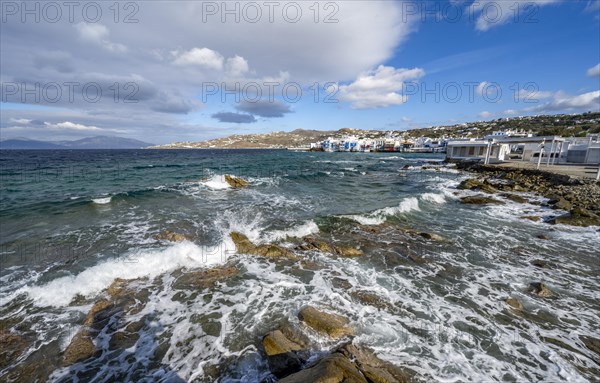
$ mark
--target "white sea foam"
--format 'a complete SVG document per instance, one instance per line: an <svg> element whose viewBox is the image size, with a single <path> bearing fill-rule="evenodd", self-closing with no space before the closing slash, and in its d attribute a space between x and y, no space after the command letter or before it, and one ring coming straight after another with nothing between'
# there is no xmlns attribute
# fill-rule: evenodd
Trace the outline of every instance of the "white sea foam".
<svg viewBox="0 0 600 383"><path fill-rule="evenodd" d="M106 197L100 198L92 199L92 203L93 202L97 204L107 204L111 202L111 198L113 197L108 196L110 197Z"/></svg>
<svg viewBox="0 0 600 383"><path fill-rule="evenodd" d="M89 268L77 275L62 277L40 286L28 286L21 289L18 293L26 292L38 306L52 306L59 307L68 305L77 294L89 297L93 296L109 286L115 278L132 279L144 277L153 278L181 267L194 268L211 266L224 263L227 257L235 253L235 244L228 238L216 247L199 246L190 242L184 242L176 244L165 249L155 250L146 250L134 252L120 258L114 258L103 262Z"/></svg>
<svg viewBox="0 0 600 383"><path fill-rule="evenodd" d="M317 225L313 220L309 220L302 224L294 226L288 229L282 230L276 230L265 233L259 240L259 242L271 242L287 238L289 237L300 238L314 234L318 233L319 229Z"/></svg>
<svg viewBox="0 0 600 383"><path fill-rule="evenodd" d="M429 193L425 193L421 195L421 199L425 201L441 204L445 203L446 201L444 194Z"/></svg>
<svg viewBox="0 0 600 383"><path fill-rule="evenodd" d="M200 181L200 184L205 186L213 190L223 190L231 188L231 186L225 181L225 177L222 175L213 175L206 180Z"/></svg>
<svg viewBox="0 0 600 383"><path fill-rule="evenodd" d="M383 223L386 221L387 217L410 212L420 210L418 199L414 197L409 197L400 202L399 206L388 207L380 209L370 213L355 215L346 215L343 217L349 218L365 225L378 225Z"/></svg>

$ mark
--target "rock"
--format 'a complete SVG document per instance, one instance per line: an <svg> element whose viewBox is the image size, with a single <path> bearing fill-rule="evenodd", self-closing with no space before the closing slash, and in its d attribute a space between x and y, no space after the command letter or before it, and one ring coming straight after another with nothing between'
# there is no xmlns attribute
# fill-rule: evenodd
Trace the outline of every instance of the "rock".
<svg viewBox="0 0 600 383"><path fill-rule="evenodd" d="M115 298L121 296L127 288L128 285L130 281L125 279L120 278L116 278L107 289L107 293L113 298Z"/></svg>
<svg viewBox="0 0 600 383"><path fill-rule="evenodd" d="M333 287L338 288L345 289L349 289L353 287L351 283L346 279L337 277L335 277L332 279L332 283Z"/></svg>
<svg viewBox="0 0 600 383"><path fill-rule="evenodd" d="M569 214L567 214L557 217L550 221L550 223L555 224L563 224L568 225L585 227L590 226L600 226L600 217L597 215L585 209L581 208L577 208L572 210Z"/></svg>
<svg viewBox="0 0 600 383"><path fill-rule="evenodd" d="M481 181L477 179L468 179L461 182L457 187L458 189L467 190L478 190L487 193L492 194L497 192L498 190L487 182L485 181Z"/></svg>
<svg viewBox="0 0 600 383"><path fill-rule="evenodd" d="M364 255L362 250L349 246L337 246L324 241L318 240L311 237L304 237L302 243L295 248L298 250L304 251L313 250L317 250L323 252L341 256L346 257L356 257Z"/></svg>
<svg viewBox="0 0 600 383"><path fill-rule="evenodd" d="M248 182L241 178L235 177L229 175L225 175L225 181L233 188L243 188L248 186L249 184Z"/></svg>
<svg viewBox="0 0 600 383"><path fill-rule="evenodd" d="M553 295L550 289L544 284L540 282L536 282L534 283L530 283L528 291L538 296L543 297L550 297Z"/></svg>
<svg viewBox="0 0 600 383"><path fill-rule="evenodd" d="M506 301L505 300L506 304L519 311L523 310L523 306L519 300L515 298L509 297Z"/></svg>
<svg viewBox="0 0 600 383"><path fill-rule="evenodd" d="M335 339L346 336L350 336L354 335L354 330L348 325L349 321L344 317L336 314L332 314L321 311L311 306L306 306L299 311L299 319L318 332L326 334Z"/></svg>
<svg viewBox="0 0 600 383"><path fill-rule="evenodd" d="M358 290L350 292L350 296L363 304L372 306L381 309L392 311L394 310L394 306L388 301L376 294L367 291L361 290Z"/></svg>
<svg viewBox="0 0 600 383"><path fill-rule="evenodd" d="M523 216L519 218L529 220L531 221L538 222L542 220L542 218L538 216Z"/></svg>
<svg viewBox="0 0 600 383"><path fill-rule="evenodd" d="M277 383L369 383L360 371L346 357L339 353L335 353L325 357L312 366L282 379Z"/></svg>
<svg viewBox="0 0 600 383"><path fill-rule="evenodd" d="M9 366L19 357L26 347L27 343L23 337L12 333L6 329L0 329L0 345L2 346L0 350L0 369L4 369L4 368Z"/></svg>
<svg viewBox="0 0 600 383"><path fill-rule="evenodd" d="M335 253L344 257L356 257L364 255L364 253L359 249L353 247L345 246L339 246L335 247Z"/></svg>
<svg viewBox="0 0 600 383"><path fill-rule="evenodd" d="M236 247L238 253L256 255L273 258L280 258L282 257L292 259L296 259L295 255L290 251L280 246L272 244L260 245L255 245L243 234L236 232L232 232L230 235Z"/></svg>
<svg viewBox="0 0 600 383"><path fill-rule="evenodd" d="M551 239L546 235L544 234L540 234L535 237L542 240L547 240Z"/></svg>
<svg viewBox="0 0 600 383"><path fill-rule="evenodd" d="M89 332L82 329L75 336L71 341L69 345L66 349L63 356L63 366L69 366L73 364L87 359L93 356L96 352L96 347Z"/></svg>
<svg viewBox="0 0 600 383"><path fill-rule="evenodd" d="M191 240L191 236L173 232L166 230L154 236L155 240L165 240L173 242L179 242L187 240Z"/></svg>
<svg viewBox="0 0 600 383"><path fill-rule="evenodd" d="M239 269L233 266L219 267L192 272L186 272L176 279L173 285L174 289L186 289L190 290L201 289L207 289L213 287L217 283L239 274Z"/></svg>
<svg viewBox="0 0 600 383"><path fill-rule="evenodd" d="M536 259L531 262L532 265L541 268L549 268L550 266L550 265L547 261L539 259Z"/></svg>
<svg viewBox="0 0 600 383"><path fill-rule="evenodd" d="M114 303L111 301L105 299L101 299L94 304L88 313L85 319L84 324L85 326L89 326L97 329L101 328L109 315L106 315L107 311L109 311L114 308Z"/></svg>
<svg viewBox="0 0 600 383"><path fill-rule="evenodd" d="M584 344L587 348L599 355L600 355L600 339L588 336L579 336L579 338Z"/></svg>
<svg viewBox="0 0 600 383"><path fill-rule="evenodd" d="M424 238L430 240L438 241L440 242L444 240L440 235L432 233L422 232L418 234Z"/></svg>
<svg viewBox="0 0 600 383"><path fill-rule="evenodd" d="M266 354L269 356L286 353L289 352L302 350L302 346L290 340L279 330L274 330L276 331L269 332L263 339L262 343Z"/></svg>
<svg viewBox="0 0 600 383"><path fill-rule="evenodd" d="M300 351L304 348L302 346L290 340L279 330L275 330L266 335L262 341L264 350L268 357L269 368L276 377L281 378L300 371L302 365L302 361L296 353L296 351Z"/></svg>
<svg viewBox="0 0 600 383"><path fill-rule="evenodd" d="M528 199L514 194L504 193L500 195L514 202L519 203L526 203L530 201Z"/></svg>
<svg viewBox="0 0 600 383"><path fill-rule="evenodd" d="M561 197L552 204L555 209L558 209L570 211L573 207L572 203Z"/></svg>
<svg viewBox="0 0 600 383"><path fill-rule="evenodd" d="M476 204L480 205L485 204L493 204L504 205L505 203L499 200L495 199L491 197L486 197L481 195L478 195L474 196L469 196L461 198L461 202L465 204Z"/></svg>
<svg viewBox="0 0 600 383"><path fill-rule="evenodd" d="M406 383L415 381L416 373L408 368L402 368L380 359L370 349L363 347L359 347L349 343L340 347L336 352L343 355L354 363L362 374L364 375L369 383Z"/></svg>

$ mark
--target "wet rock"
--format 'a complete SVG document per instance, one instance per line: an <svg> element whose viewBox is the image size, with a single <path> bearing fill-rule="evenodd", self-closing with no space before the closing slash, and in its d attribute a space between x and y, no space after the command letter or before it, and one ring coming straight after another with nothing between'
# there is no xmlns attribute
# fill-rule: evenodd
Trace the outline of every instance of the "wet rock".
<svg viewBox="0 0 600 383"><path fill-rule="evenodd" d="M579 336L579 338L584 344L588 349L594 352L599 355L600 355L600 339L589 336Z"/></svg>
<svg viewBox="0 0 600 383"><path fill-rule="evenodd" d="M569 214L562 215L551 220L550 223L555 224L562 224L574 226L588 227L589 226L600 226L600 216L591 212L591 211L581 208L577 208L572 210Z"/></svg>
<svg viewBox="0 0 600 383"><path fill-rule="evenodd" d="M530 201L528 199L515 194L505 193L504 193L500 195L514 202L519 203L526 203Z"/></svg>
<svg viewBox="0 0 600 383"><path fill-rule="evenodd" d="M346 357L339 353L335 353L325 357L319 361L313 366L279 380L279 383L365 383L369 383L363 375L354 364L349 361Z"/></svg>
<svg viewBox="0 0 600 383"><path fill-rule="evenodd" d="M375 307L376 308L391 311L393 311L395 308L393 304L382 297L376 294L367 291L361 290L350 291L350 296L363 304Z"/></svg>
<svg viewBox="0 0 600 383"><path fill-rule="evenodd" d="M92 327L95 329L100 329L107 320L109 316L107 312L113 309L115 305L113 302L105 299L101 299L94 304L88 313L85 319L84 324L86 326Z"/></svg>
<svg viewBox="0 0 600 383"><path fill-rule="evenodd" d="M302 243L295 248L298 250L303 251L316 250L321 252L328 253L345 257L356 257L364 255L363 251L355 247L347 246L337 246L327 242L309 237L304 237Z"/></svg>
<svg viewBox="0 0 600 383"><path fill-rule="evenodd" d="M271 332L264 337L262 342L264 350L267 355L270 370L276 377L281 378L300 371L302 365L302 361L295 351L301 351L303 347L287 338L280 329Z"/></svg>
<svg viewBox="0 0 600 383"><path fill-rule="evenodd" d="M536 222L538 222L542 220L542 218L538 216L522 216L521 219L524 219Z"/></svg>
<svg viewBox="0 0 600 383"><path fill-rule="evenodd" d="M238 253L250 254L273 258L282 258L296 259L295 255L290 251L280 246L272 244L260 245L255 245L243 234L236 232L232 232L230 235L236 247Z"/></svg>
<svg viewBox="0 0 600 383"><path fill-rule="evenodd" d="M440 242L444 240L444 238L437 234L433 233L422 232L418 234L420 235L420 236L426 239Z"/></svg>
<svg viewBox="0 0 600 383"><path fill-rule="evenodd" d="M558 209L570 211L573 207L573 204L565 199L561 197L560 197L553 203L552 204L555 209ZM547 203L551 204L550 202Z"/></svg>
<svg viewBox="0 0 600 383"><path fill-rule="evenodd" d="M191 236L183 234L177 233L167 230L164 231L154 236L155 240L164 240L174 242L179 242L192 239Z"/></svg>
<svg viewBox="0 0 600 383"><path fill-rule="evenodd" d="M530 283L528 290L530 292L538 296L543 297L550 297L553 295L550 289L544 284L540 282L533 282L535 283Z"/></svg>
<svg viewBox="0 0 600 383"><path fill-rule="evenodd" d="M191 272L186 272L176 279L173 285L174 289L186 289L190 290L201 289L207 289L213 287L218 283L239 274L239 269L233 266L226 266L224 267L219 267L210 269Z"/></svg>
<svg viewBox="0 0 600 383"><path fill-rule="evenodd" d="M248 186L250 184L245 180L243 179L238 177L234 177L229 175L225 175L225 181L233 188L243 188Z"/></svg>
<svg viewBox="0 0 600 383"><path fill-rule="evenodd" d="M515 298L509 297L511 298L506 299L505 303L514 309L515 309L519 311L523 310L523 306L519 300Z"/></svg>
<svg viewBox="0 0 600 383"><path fill-rule="evenodd" d="M13 363L21 354L27 346L27 343L23 337L19 335L11 333L8 329L2 329L0 332L0 369L7 367Z"/></svg>
<svg viewBox="0 0 600 383"><path fill-rule="evenodd" d="M365 347L359 347L349 343L340 347L336 352L341 354L353 362L369 383L406 383L415 381L416 373L408 368L402 368L380 359L369 349Z"/></svg>
<svg viewBox="0 0 600 383"><path fill-rule="evenodd" d="M474 204L478 205L489 204L495 204L502 205L506 204L504 202L491 197L486 197L482 195L477 195L475 196L469 196L461 198L461 202L464 204Z"/></svg>
<svg viewBox="0 0 600 383"><path fill-rule="evenodd" d="M353 287L351 283L346 279L337 277L335 277L332 279L332 283L333 287L343 289L349 289Z"/></svg>
<svg viewBox="0 0 600 383"><path fill-rule="evenodd" d="M492 194L497 192L498 190L491 185L485 181L481 181L477 179L468 179L461 182L457 187L458 189L467 190L477 190L482 191L486 193Z"/></svg>
<svg viewBox="0 0 600 383"><path fill-rule="evenodd" d="M546 261L545 260L537 259L531 262L532 265L541 268L550 268L551 265Z"/></svg>
<svg viewBox="0 0 600 383"><path fill-rule="evenodd" d="M335 339L346 336L350 336L354 335L354 330L349 325L349 321L345 317L335 314L327 313L310 306L306 306L299 311L299 319L318 332L326 334Z"/></svg>
<svg viewBox="0 0 600 383"><path fill-rule="evenodd" d="M92 357L96 352L96 348L91 335L87 330L80 330L71 341L69 345L66 349L63 356L63 366L69 366Z"/></svg>
<svg viewBox="0 0 600 383"><path fill-rule="evenodd" d="M542 240L547 240L551 239L546 235L544 234L540 234L535 237Z"/></svg>

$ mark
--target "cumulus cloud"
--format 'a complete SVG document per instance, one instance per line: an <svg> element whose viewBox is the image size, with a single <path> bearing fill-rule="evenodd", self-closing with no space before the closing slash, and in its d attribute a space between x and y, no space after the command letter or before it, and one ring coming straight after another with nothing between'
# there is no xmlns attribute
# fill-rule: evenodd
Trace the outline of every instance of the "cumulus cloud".
<svg viewBox="0 0 600 383"><path fill-rule="evenodd" d="M493 115L491 114L493 113L491 113L487 111L483 111L479 113L479 117L484 118L488 118Z"/></svg>
<svg viewBox="0 0 600 383"><path fill-rule="evenodd" d="M249 72L249 66L247 60L240 56L236 55L236 56L227 59L226 64L226 70L228 74L232 76L237 77L241 76Z"/></svg>
<svg viewBox="0 0 600 383"><path fill-rule="evenodd" d="M474 14L478 15L475 26L477 30L483 32L495 27L506 24L515 19L515 15L518 10L519 20L522 21L524 17L533 13L537 8L552 4L558 3L562 0L516 0L508 1L486 0L479 0L472 3L471 7Z"/></svg>
<svg viewBox="0 0 600 383"><path fill-rule="evenodd" d="M250 114L230 112L221 112L210 115L211 117L216 119L220 122L233 123L253 123L257 121L254 116Z"/></svg>
<svg viewBox="0 0 600 383"><path fill-rule="evenodd" d="M93 23L79 22L73 26L78 30L80 38L84 41L96 44L101 46L107 50L113 52L126 52L127 48L125 45L111 42L109 39L109 30L106 26L99 23Z"/></svg>
<svg viewBox="0 0 600 383"><path fill-rule="evenodd" d="M563 92L557 92L553 93L550 100L542 104L524 109L527 112L553 112L565 110L576 110L585 111L589 110L597 112L600 112L600 90L598 91L593 91L578 95L569 95Z"/></svg>
<svg viewBox="0 0 600 383"><path fill-rule="evenodd" d="M173 62L177 65L186 66L200 66L208 69L219 70L223 70L224 57L219 52L206 48L193 48L182 53L174 52L176 58Z"/></svg>
<svg viewBox="0 0 600 383"><path fill-rule="evenodd" d="M595 66L588 69L587 71L587 75L591 77L593 77L600 76L600 63Z"/></svg>
<svg viewBox="0 0 600 383"><path fill-rule="evenodd" d="M355 81L348 85L343 85L339 87L339 100L350 102L353 108L360 109L380 108L407 103L408 97L401 94L406 82L418 79L425 75L424 70L420 68L406 69L380 65L376 69L362 73L357 77Z"/></svg>
<svg viewBox="0 0 600 383"><path fill-rule="evenodd" d="M236 109L243 112L262 117L267 118L275 118L284 117L285 114L292 112L290 106L276 100L271 101L267 100L260 100L256 102L252 102L244 101L237 105Z"/></svg>

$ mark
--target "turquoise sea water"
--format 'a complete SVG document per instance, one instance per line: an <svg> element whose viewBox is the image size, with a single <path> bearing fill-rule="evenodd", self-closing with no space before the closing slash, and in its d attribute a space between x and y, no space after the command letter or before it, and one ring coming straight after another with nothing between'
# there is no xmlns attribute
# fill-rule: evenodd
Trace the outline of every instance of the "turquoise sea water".
<svg viewBox="0 0 600 383"><path fill-rule="evenodd" d="M469 175L439 163L444 157L430 154L378 153L299 153L276 150L128 150L120 151L0 151L1 329L26 338L26 346L15 361L0 368L0 379L18 376L19 367L44 360L39 376L52 381L195 381L256 382L272 380L260 343L261 337L285 319L299 325L296 312L309 303L347 316L358 332L354 342L371 347L384 359L415 370L427 380L455 382L511 381L595 381L599 372L598 357L585 347L579 337L600 334L599 229L552 226L519 218L526 215L548 216L558 213L541 205L543 198L527 195L532 203L491 206L461 205L458 197L475 193L456 189L456 185ZM139 312L123 314L96 339L97 357L71 366L61 367L61 355L92 305L115 278L137 279L136 287L149 293ZM228 233L239 230L256 243L278 243L292 249L302 236L317 236L340 245L359 246L366 254L350 260L319 252L298 253L299 261L276 261L236 253ZM182 273L226 264L239 268L240 275L202 291L179 287L175 282ZM136 341L126 349L113 346L112 334L132 323L141 323ZM528 283L543 281L556 295L543 299L527 292ZM167 230L187 235L191 240L177 243L156 240L155 235ZM234 190L223 180L226 173L249 180L249 188ZM359 290L377 295L385 304L382 309L356 298ZM512 311L503 300L512 296L524 303L523 312ZM433 242L406 230L439 234L445 240ZM309 332L323 352L335 344ZM532 260L546 260L547 268L532 266Z"/></svg>

